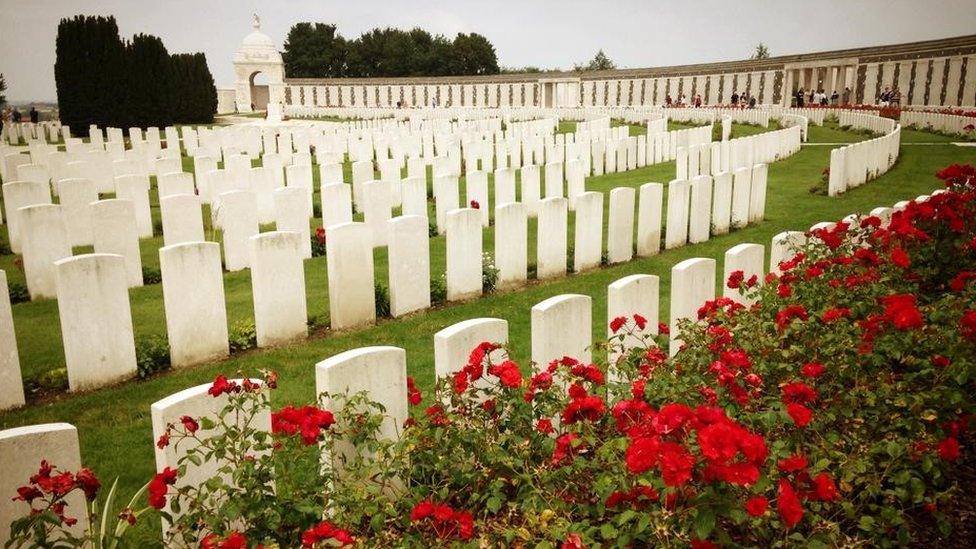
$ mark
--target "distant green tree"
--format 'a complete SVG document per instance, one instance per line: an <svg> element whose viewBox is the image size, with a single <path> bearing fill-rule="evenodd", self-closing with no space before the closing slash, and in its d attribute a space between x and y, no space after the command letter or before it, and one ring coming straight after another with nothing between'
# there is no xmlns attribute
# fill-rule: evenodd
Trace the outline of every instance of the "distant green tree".
<svg viewBox="0 0 976 549"><path fill-rule="evenodd" d="M210 122L216 107L216 90L203 53L170 56L159 38L148 35L136 35L130 43L121 40L115 19L110 17L78 16L60 21L56 41L55 76L61 122L70 126L75 135L86 135L91 123L101 127L164 126L175 122L202 123Z"/></svg>
<svg viewBox="0 0 976 549"><path fill-rule="evenodd" d="M391 28L376 28L366 32L354 40L347 40L339 35L334 25L302 22L295 25L290 29L283 53L286 75L298 78L351 77L432 76L478 74L493 74L499 72L497 56L494 48L486 38L477 34L460 34L452 41L441 35L433 35L421 28L406 30Z"/></svg>
<svg viewBox="0 0 976 549"><path fill-rule="evenodd" d="M588 63L582 64L582 63L574 65L574 70L578 72L589 71L611 70L617 68L614 62L606 54L601 48Z"/></svg>
<svg viewBox="0 0 976 549"><path fill-rule="evenodd" d="M455 38L452 45L452 51L454 60L453 74L462 75L497 74L499 70L496 53L492 44L483 36L476 33L466 34L459 33Z"/></svg>
<svg viewBox="0 0 976 549"><path fill-rule="evenodd" d="M290 30L286 39L282 55L286 73L294 77L317 78L342 76L346 75L346 59L348 52L348 43L337 31L335 25L303 22L294 25Z"/></svg>
<svg viewBox="0 0 976 549"><path fill-rule="evenodd" d="M5 92L7 88L4 77L3 73L0 73L0 108L3 108L6 104L6 99Z"/></svg>
<svg viewBox="0 0 976 549"><path fill-rule="evenodd" d="M769 49L764 43L760 42L756 47L753 54L751 58L754 59L766 59L770 57Z"/></svg>

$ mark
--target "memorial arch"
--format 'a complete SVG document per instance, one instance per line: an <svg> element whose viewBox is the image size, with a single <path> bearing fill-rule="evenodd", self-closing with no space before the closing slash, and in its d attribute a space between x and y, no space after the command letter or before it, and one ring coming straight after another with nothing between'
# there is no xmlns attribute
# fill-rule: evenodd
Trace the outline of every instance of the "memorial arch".
<svg viewBox="0 0 976 549"><path fill-rule="evenodd" d="M260 19L255 15L253 24L254 30L245 38L234 56L234 65L236 80L236 106L238 112L248 112L266 110L269 103L283 104L285 99L284 86L284 67L282 57L271 38L260 31Z"/></svg>

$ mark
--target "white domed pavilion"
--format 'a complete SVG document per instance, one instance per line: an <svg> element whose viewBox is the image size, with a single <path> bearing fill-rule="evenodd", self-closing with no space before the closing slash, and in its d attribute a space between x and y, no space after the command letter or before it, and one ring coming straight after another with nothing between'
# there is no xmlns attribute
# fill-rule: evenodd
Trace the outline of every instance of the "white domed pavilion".
<svg viewBox="0 0 976 549"><path fill-rule="evenodd" d="M281 105L284 101L284 69L282 57L272 39L260 31L260 20L256 14L253 21L253 31L244 38L233 59L236 77L236 106L238 112L249 112L266 110L269 104ZM255 77L263 73L267 79L267 84L255 85Z"/></svg>

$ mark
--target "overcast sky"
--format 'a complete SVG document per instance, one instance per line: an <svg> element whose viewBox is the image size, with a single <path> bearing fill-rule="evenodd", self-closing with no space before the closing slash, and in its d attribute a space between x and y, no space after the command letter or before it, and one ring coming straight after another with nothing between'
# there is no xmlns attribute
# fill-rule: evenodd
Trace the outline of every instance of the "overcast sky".
<svg viewBox="0 0 976 549"><path fill-rule="evenodd" d="M258 12L263 30L281 47L290 26L303 21L335 23L344 37L354 37L376 26L419 27L449 36L462 32L479 32L495 45L501 65L570 68L573 63L589 59L600 47L621 67L644 67L748 58L757 42L766 42L772 55L799 53L957 36L976 32L976 0L664 0L408 0L0 0L0 72L6 76L8 101L56 99L53 70L57 21L80 13L114 15L124 38L140 32L160 36L170 52L204 52L218 87L233 86L232 55L243 37L251 31L251 13Z"/></svg>

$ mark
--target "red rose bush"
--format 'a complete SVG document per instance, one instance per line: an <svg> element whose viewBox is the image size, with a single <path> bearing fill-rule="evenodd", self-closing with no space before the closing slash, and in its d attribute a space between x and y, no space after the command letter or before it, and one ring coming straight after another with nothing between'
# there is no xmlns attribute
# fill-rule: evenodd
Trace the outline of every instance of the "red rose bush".
<svg viewBox="0 0 976 549"><path fill-rule="evenodd" d="M147 486L148 502L164 515L168 539L220 547L369 545L374 546L739 546L912 544L921 520L945 523L940 510L956 488L953 471L971 443L976 347L976 180L972 166L952 166L938 173L948 188L891 213L890 219L860 215L815 231L762 281L736 271L725 283L750 299L717 298L702 305L695 320L681 322L681 348L670 357L667 325L651 336L647 319L637 314L611 320L611 338L594 346L595 363L565 356L546 364L519 364L507 348L484 341L425 397L410 378L406 397L415 410L397 441L378 437L385 411L362 394L344 396L340 411L293 403L272 413L270 429L261 429L257 419L270 408L274 378L236 383L219 376L210 392L228 403L216 417L182 417L157 443L188 448L178 467L160 472ZM57 481L25 487L21 497L43 502L57 518ZM181 484L187 469L213 463L217 474L203 483Z"/></svg>

